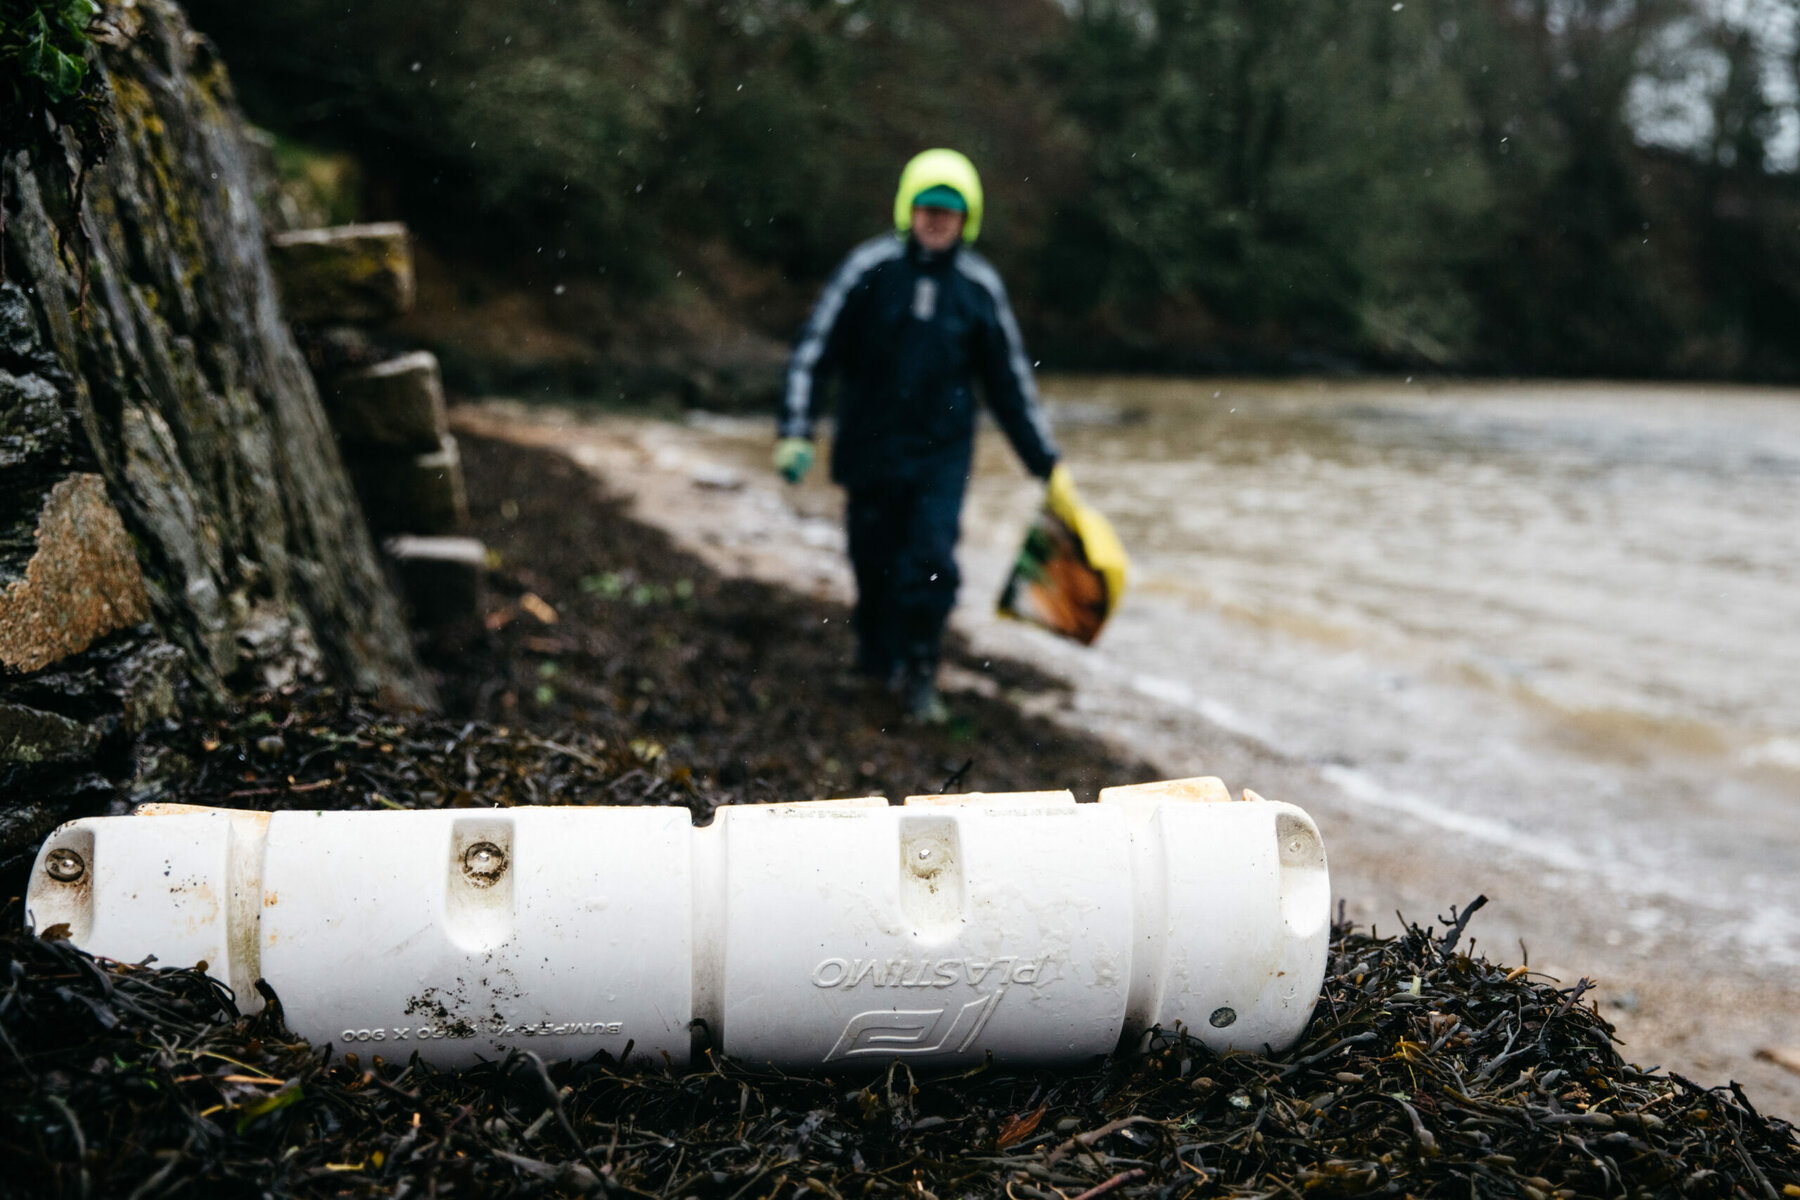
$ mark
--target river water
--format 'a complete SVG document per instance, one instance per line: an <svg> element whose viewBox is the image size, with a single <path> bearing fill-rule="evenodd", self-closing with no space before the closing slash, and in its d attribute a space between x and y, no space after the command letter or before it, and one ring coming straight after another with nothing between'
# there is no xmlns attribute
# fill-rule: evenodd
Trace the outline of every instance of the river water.
<svg viewBox="0 0 1800 1200"><path fill-rule="evenodd" d="M1619 898L1628 935L1653 940L1698 924L1765 967L1800 966L1800 393L1707 387L1189 381L1053 378L1043 384L1052 420L1082 493L1113 520L1135 560L1129 597L1085 665L1158 704L1183 708L1286 756L1313 764L1354 803L1389 810L1506 856L1599 884ZM1019 524L1017 473L1000 438L986 436L967 515L972 604L980 606Z"/></svg>

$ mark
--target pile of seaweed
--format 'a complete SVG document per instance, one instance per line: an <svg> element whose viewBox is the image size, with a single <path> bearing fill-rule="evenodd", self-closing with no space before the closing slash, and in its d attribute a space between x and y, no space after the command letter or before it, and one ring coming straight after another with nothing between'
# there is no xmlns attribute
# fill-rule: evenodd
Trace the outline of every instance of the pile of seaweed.
<svg viewBox="0 0 1800 1200"><path fill-rule="evenodd" d="M877 1071L799 1076L712 1056L691 1069L605 1058L550 1064L524 1052L459 1073L308 1046L282 1028L277 1007L243 1019L225 989L197 972L95 961L65 943L15 935L3 940L8 967L0 993L0 1192L20 1196L549 1197L617 1194L656 1197L987 1197L1082 1200L1098 1197L1377 1195L1784 1197L1800 1195L1800 1145L1790 1124L1760 1115L1736 1087L1712 1088L1626 1064L1580 982L1565 988L1458 948L1467 911L1442 933L1412 925L1394 938L1337 926L1325 988L1303 1040L1288 1054L1217 1054L1173 1036L1146 1052L1055 1070L917 1071L897 1062Z"/></svg>

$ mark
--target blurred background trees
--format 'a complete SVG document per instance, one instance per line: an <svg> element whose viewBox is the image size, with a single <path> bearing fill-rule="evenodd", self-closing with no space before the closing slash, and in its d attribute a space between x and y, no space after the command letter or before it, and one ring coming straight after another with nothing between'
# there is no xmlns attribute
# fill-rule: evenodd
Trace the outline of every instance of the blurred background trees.
<svg viewBox="0 0 1800 1200"><path fill-rule="evenodd" d="M1800 376L1800 207L1794 0L995 0L548 0L527 6L496 0L286 0L277 6L194 0L196 22L222 42L251 116L298 144L354 154L368 214L409 219L454 276L533 295L532 318L585 345L718 342L728 327L786 340L823 275L848 247L884 226L899 165L918 148L954 144L982 167L992 215L981 246L1006 272L1035 347L1049 365L1240 368L1352 366L1788 379Z"/></svg>

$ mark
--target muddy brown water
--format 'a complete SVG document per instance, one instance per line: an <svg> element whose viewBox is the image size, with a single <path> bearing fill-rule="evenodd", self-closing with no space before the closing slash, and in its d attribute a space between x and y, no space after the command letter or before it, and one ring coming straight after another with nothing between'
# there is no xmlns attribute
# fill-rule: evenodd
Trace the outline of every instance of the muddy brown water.
<svg viewBox="0 0 1800 1200"><path fill-rule="evenodd" d="M1553 973L1600 977L1608 1013L1651 1060L1704 1075L1738 1077L1785 1114L1800 1112L1800 1079L1755 1054L1800 1041L1800 394L1737 388L1078 378L1044 380L1050 416L1084 496L1112 518L1135 560L1130 593L1097 647L1087 650L991 618L992 602L1037 494L992 430L984 434L965 519L960 624L981 647L1043 663L1077 684L1062 719L1123 741L1175 774L1205 771L1309 807L1321 821L1339 894L1366 920L1428 916L1481 890L1496 898L1478 933ZM787 490L769 480L765 422L694 416L684 426L489 406L485 419L585 432L552 437L639 498L639 509L727 567L818 591L847 592L836 493L820 480Z"/></svg>

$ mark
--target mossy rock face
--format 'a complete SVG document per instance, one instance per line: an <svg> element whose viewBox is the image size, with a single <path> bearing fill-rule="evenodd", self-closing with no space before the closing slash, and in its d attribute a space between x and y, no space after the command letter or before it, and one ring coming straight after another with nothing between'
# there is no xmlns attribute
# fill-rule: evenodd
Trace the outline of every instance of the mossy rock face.
<svg viewBox="0 0 1800 1200"><path fill-rule="evenodd" d="M16 737L17 756L33 759L31 792L0 825L0 867L51 822L141 791L133 738L202 698L309 676L420 703L431 698L309 372L281 305L254 204L250 153L223 65L172 0L144 0L112 11L118 20L90 63L105 78L117 143L85 183L84 246L58 240L67 189L44 165L17 155L0 160L6 282L0 285L0 702L45 715L39 734L65 721L101 736ZM411 288L403 236L381 236L362 276L387 311ZM122 661L149 666L115 673Z"/></svg>
<svg viewBox="0 0 1800 1200"><path fill-rule="evenodd" d="M377 323L402 314L411 307L414 289L413 268L406 226L393 222L293 231L276 235L270 242L269 251L289 318L302 324Z"/></svg>
<svg viewBox="0 0 1800 1200"><path fill-rule="evenodd" d="M11 214L5 228L8 285L0 306L0 455L46 463L36 494L18 496L0 517L0 581L22 578L45 495L71 468L95 475L137 551L151 617L216 692L233 676L305 663L312 656L328 678L424 699L425 693L396 600L381 570L310 374L280 302L253 196L252 156L222 63L172 0L142 0L95 61L107 78L119 140L87 184L88 270L82 279L79 255L60 251L48 209L54 192L35 166L16 157L3 164ZM403 230L377 228L366 236L329 240L355 263L365 291L396 297L411 289ZM267 627L269 612L280 611L292 638L244 637L248 626Z"/></svg>

